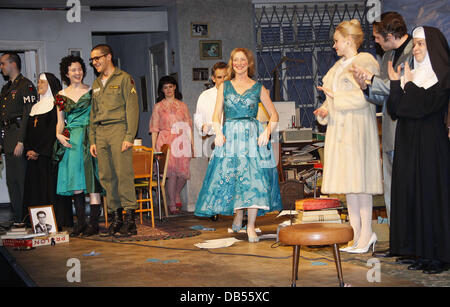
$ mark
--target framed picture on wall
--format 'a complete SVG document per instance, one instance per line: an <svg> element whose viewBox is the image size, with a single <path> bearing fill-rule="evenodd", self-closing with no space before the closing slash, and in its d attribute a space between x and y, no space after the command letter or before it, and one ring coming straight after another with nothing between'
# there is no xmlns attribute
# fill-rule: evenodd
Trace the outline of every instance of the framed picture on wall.
<svg viewBox="0 0 450 307"><path fill-rule="evenodd" d="M68 50L69 55L81 57L82 59L82 49L80 48L71 48Z"/></svg>
<svg viewBox="0 0 450 307"><path fill-rule="evenodd" d="M207 68L193 68L193 81L208 81L209 75L209 69Z"/></svg>
<svg viewBox="0 0 450 307"><path fill-rule="evenodd" d="M209 27L208 23L192 22L191 23L191 37L195 37L206 38L209 36Z"/></svg>
<svg viewBox="0 0 450 307"><path fill-rule="evenodd" d="M221 40L201 40L199 41L200 49L200 59L203 60L217 60L222 59L222 45Z"/></svg>

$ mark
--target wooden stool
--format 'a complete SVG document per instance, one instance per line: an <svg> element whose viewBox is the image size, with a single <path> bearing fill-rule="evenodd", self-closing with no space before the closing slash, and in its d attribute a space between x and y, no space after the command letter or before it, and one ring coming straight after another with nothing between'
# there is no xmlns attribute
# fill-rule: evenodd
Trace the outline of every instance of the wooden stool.
<svg viewBox="0 0 450 307"><path fill-rule="evenodd" d="M293 260L292 283L292 287L296 287L296 280L298 280L298 270L300 251L301 245L333 245L333 249L337 272L340 286L343 288L344 284L339 249L338 244L343 244L353 240L353 229L350 225L334 223L312 223L310 224L298 224L282 228L279 232L279 241L286 245L293 245Z"/></svg>

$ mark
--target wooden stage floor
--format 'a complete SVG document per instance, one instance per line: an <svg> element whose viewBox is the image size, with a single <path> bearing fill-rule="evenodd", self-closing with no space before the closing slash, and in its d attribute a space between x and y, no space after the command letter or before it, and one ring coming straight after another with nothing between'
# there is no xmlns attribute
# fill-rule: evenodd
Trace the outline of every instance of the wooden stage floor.
<svg viewBox="0 0 450 307"><path fill-rule="evenodd" d="M217 229L213 231L203 231L199 236L177 239L123 243L103 242L78 238L71 238L69 243L39 247L29 251L17 251L12 248L6 248L19 267L23 269L37 286L76 287L234 287L289 287L291 283L292 257L292 247L277 246L274 240L263 240L258 243L238 242L227 248L204 250L193 245L207 240L237 236L228 233L227 229L231 226L232 218L222 216L215 222L207 218L199 218L188 214L183 216L169 218L165 223L178 223L187 227L198 225ZM304 247L301 252L298 287L337 287L338 283L335 265L330 247L315 249ZM352 255L353 261L347 261L342 253L344 282L354 287L412 287L424 285L405 277L400 277L383 272L383 261L380 266L381 273L379 282L369 282L366 278L371 267L366 265L370 255ZM258 217L257 224L264 234L275 234L279 223L283 221L274 214L270 214L264 217ZM70 282L66 276L75 276L68 271L73 267L67 263L72 258L78 259L80 264L80 282ZM238 234L237 238L246 239L246 235Z"/></svg>

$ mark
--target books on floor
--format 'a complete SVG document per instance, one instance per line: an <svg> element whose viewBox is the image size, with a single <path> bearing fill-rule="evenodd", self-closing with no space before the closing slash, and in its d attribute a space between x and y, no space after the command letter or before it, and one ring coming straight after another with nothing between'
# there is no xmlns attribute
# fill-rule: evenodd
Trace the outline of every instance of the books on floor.
<svg viewBox="0 0 450 307"><path fill-rule="evenodd" d="M13 227L3 235L0 236L0 239L14 239L27 238L31 238L39 236L43 236L46 234L44 233L34 233L31 228L26 229L28 228L23 227L17 228Z"/></svg>
<svg viewBox="0 0 450 307"><path fill-rule="evenodd" d="M22 230L12 229L4 235L0 235L0 246L3 246L19 248L33 248L39 246L52 245L61 243L65 243L69 242L69 236L67 232L54 233L50 234L40 233L35 233L30 229L24 231Z"/></svg>
<svg viewBox="0 0 450 307"><path fill-rule="evenodd" d="M12 228L11 228L9 232L15 232L13 233L22 232L27 232L27 231L26 227L14 227Z"/></svg>

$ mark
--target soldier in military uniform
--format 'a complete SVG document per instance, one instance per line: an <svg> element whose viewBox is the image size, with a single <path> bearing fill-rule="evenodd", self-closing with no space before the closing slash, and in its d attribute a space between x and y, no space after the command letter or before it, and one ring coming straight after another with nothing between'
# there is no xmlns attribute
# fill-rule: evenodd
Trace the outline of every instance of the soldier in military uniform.
<svg viewBox="0 0 450 307"><path fill-rule="evenodd" d="M26 159L23 152L26 129L29 115L32 105L36 102L37 92L31 81L26 78L20 73L21 67L21 59L16 53L8 52L2 55L0 59L0 65L3 75L9 78L9 82L3 86L0 96L0 127L2 131L2 142L6 163L6 180L12 208L14 212L14 220L21 223L23 219L23 197L26 167Z"/></svg>
<svg viewBox="0 0 450 307"><path fill-rule="evenodd" d="M91 63L100 75L94 82L92 86L92 102L89 137L91 155L98 157L99 175L100 182L106 192L108 211L112 216L112 221L107 233L102 235L129 236L137 233L135 221L135 210L137 206L134 184L134 174L132 162L132 148L138 125L139 115L138 98L133 79L129 74L114 66L112 61L113 55L111 47L107 45L101 44L93 48L91 52ZM123 209L127 213L122 216Z"/></svg>

